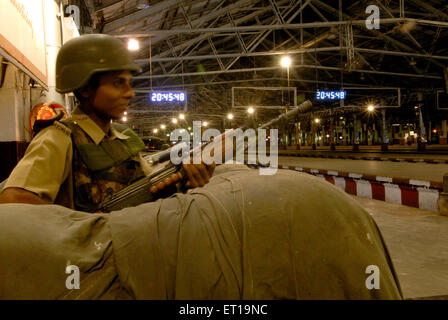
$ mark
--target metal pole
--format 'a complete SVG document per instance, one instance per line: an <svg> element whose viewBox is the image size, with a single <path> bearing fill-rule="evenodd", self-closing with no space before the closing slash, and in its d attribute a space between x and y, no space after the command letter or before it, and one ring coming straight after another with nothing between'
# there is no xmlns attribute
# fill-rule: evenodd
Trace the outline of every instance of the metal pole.
<svg viewBox="0 0 448 320"><path fill-rule="evenodd" d="M448 216L448 173L445 173L443 177L443 192L441 192L439 198L438 203L439 211L441 215Z"/></svg>

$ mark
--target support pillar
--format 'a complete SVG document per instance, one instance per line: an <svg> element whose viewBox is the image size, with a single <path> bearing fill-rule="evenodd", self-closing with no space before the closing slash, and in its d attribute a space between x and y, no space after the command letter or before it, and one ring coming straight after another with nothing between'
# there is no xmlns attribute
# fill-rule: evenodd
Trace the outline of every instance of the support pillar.
<svg viewBox="0 0 448 320"><path fill-rule="evenodd" d="M422 104L419 104L418 108L419 110L419 121L420 131L420 135L418 139L418 151L424 151L426 148L426 131L423 120L422 109Z"/></svg>
<svg viewBox="0 0 448 320"><path fill-rule="evenodd" d="M312 115L310 120L311 122L311 138L312 150L316 150L316 145L315 138L316 128L313 117Z"/></svg>
<svg viewBox="0 0 448 320"><path fill-rule="evenodd" d="M353 125L354 123L353 132L353 151L359 151L359 128L360 122L359 124L356 115L354 115L354 120Z"/></svg>
<svg viewBox="0 0 448 320"><path fill-rule="evenodd" d="M296 142L295 140L296 144L296 150L300 150L300 122L296 122L295 125L295 130L296 132L295 131Z"/></svg>
<svg viewBox="0 0 448 320"><path fill-rule="evenodd" d="M330 149L331 151L335 151L335 131L334 120L335 119L331 118L331 123L330 142Z"/></svg>
<svg viewBox="0 0 448 320"><path fill-rule="evenodd" d="M382 117L382 142L381 149L383 152L387 152L388 150L388 141L386 129L386 109L384 108L381 109Z"/></svg>
<svg viewBox="0 0 448 320"><path fill-rule="evenodd" d="M443 192L440 193L439 199L438 201L439 211L441 215L448 216L448 173L445 173L445 174L443 178Z"/></svg>
<svg viewBox="0 0 448 320"><path fill-rule="evenodd" d="M404 137L403 126L404 125L400 124L399 131L399 144L401 145L405 145L405 141Z"/></svg>
<svg viewBox="0 0 448 320"><path fill-rule="evenodd" d="M442 129L439 136L439 144L447 144L447 120L442 120Z"/></svg>

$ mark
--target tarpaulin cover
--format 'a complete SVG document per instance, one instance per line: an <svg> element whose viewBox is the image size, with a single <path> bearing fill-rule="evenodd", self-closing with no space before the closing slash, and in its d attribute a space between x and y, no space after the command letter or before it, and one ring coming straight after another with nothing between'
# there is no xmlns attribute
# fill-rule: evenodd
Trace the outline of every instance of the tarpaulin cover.
<svg viewBox="0 0 448 320"><path fill-rule="evenodd" d="M353 199L327 182L307 174L288 170L280 170L273 176L260 175L258 170L248 168L242 165L222 165L217 168L209 184L185 194L176 194L169 198L106 214L91 214L75 211L55 205L0 204L0 299L130 299L401 299L400 287L386 247L374 221ZM72 274L65 268L72 264L80 269L80 289L67 289L66 283ZM366 273L367 266L376 266L379 271L380 288L367 289L370 273Z"/></svg>

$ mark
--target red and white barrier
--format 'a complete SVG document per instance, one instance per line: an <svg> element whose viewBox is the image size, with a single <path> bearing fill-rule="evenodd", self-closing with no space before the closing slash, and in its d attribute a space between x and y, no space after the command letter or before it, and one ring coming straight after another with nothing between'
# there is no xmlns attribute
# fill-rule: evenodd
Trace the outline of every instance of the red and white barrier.
<svg viewBox="0 0 448 320"><path fill-rule="evenodd" d="M440 193L443 189L442 183L409 179L375 176L360 174L309 168L291 167L279 165L278 169L289 169L309 173L326 180L341 189L350 194L362 197L384 201L397 204L410 206L422 209L438 212L438 201Z"/></svg>

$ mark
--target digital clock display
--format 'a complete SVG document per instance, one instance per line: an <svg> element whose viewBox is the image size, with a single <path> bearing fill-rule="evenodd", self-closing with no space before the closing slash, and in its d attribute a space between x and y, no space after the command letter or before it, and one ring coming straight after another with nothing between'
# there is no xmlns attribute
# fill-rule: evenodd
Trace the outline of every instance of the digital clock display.
<svg viewBox="0 0 448 320"><path fill-rule="evenodd" d="M316 94L316 99L319 100L344 100L346 97L346 91L317 91Z"/></svg>
<svg viewBox="0 0 448 320"><path fill-rule="evenodd" d="M186 93L177 91L175 92L169 92L165 91L163 92L152 92L151 94L151 98L150 98L152 102L184 102L185 100L185 94Z"/></svg>

